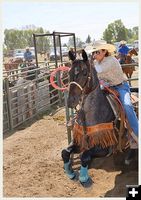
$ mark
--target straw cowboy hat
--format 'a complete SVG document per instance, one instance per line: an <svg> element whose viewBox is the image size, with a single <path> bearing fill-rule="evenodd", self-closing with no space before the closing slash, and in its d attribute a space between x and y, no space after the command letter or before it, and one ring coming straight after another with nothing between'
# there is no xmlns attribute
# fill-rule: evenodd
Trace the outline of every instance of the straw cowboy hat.
<svg viewBox="0 0 141 200"><path fill-rule="evenodd" d="M105 44L101 43L97 44L99 43L95 44L95 46L93 46L93 47L90 51L90 53L101 50L102 49L104 49L108 51L110 53L114 53L112 52L116 51L116 47L114 45L106 43Z"/></svg>
<svg viewBox="0 0 141 200"><path fill-rule="evenodd" d="M121 40L123 41L120 41L120 45L125 45L127 42L125 40Z"/></svg>
<svg viewBox="0 0 141 200"><path fill-rule="evenodd" d="M28 45L25 49L28 50L29 49Z"/></svg>
<svg viewBox="0 0 141 200"><path fill-rule="evenodd" d="M94 41L94 46L96 46L102 44L106 44L108 43L104 40L98 40Z"/></svg>

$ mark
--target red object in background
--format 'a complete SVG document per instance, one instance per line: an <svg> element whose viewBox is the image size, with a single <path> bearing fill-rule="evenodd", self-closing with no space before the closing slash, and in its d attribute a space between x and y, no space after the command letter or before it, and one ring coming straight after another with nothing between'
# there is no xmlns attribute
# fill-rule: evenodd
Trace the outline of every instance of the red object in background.
<svg viewBox="0 0 141 200"><path fill-rule="evenodd" d="M61 81L61 82L64 87L62 87L62 88L58 86L55 82L54 78L55 78L57 72L62 71L69 71L70 69L70 68L65 66L61 66L55 69L55 70L51 72L50 78L50 82L52 86L56 89L63 91L67 89L67 86L66 88L62 80Z"/></svg>

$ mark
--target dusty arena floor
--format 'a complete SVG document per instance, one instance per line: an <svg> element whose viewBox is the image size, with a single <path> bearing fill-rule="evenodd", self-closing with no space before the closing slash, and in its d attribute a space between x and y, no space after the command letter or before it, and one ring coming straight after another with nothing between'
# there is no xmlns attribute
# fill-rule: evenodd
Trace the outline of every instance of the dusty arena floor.
<svg viewBox="0 0 141 200"><path fill-rule="evenodd" d="M113 156L106 158L96 158L91 164L89 171L93 181L93 185L89 188L83 188L79 182L69 180L65 174L63 168L63 163L61 159L61 150L67 146L67 137L65 123L65 110L62 108L52 115L45 115L41 118L28 125L22 130L18 130L14 133L9 135L5 135L3 146L4 146L3 153L4 157L3 176L3 196L6 197L73 197L121 197L126 196L126 185L136 185L138 182L138 174L137 165L132 165L132 167L125 168L122 164L118 165L118 159L116 159L117 163L115 166L115 164ZM79 170L80 165L74 163L73 169Z"/></svg>

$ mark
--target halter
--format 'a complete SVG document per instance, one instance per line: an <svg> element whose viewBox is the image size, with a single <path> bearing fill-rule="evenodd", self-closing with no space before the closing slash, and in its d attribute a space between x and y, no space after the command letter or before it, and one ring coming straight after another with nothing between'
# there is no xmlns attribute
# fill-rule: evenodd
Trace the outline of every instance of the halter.
<svg viewBox="0 0 141 200"><path fill-rule="evenodd" d="M78 88L82 91L83 91L83 87L82 89L81 85L74 81L73 81L69 83L69 87L68 90L70 90L70 85L75 84L77 87L78 85Z"/></svg>
<svg viewBox="0 0 141 200"><path fill-rule="evenodd" d="M70 86L73 84L77 86L78 86L78 87L81 91L82 93L87 83L90 81L91 77L89 75L83 87L79 84L77 82L73 81L69 83L68 90L70 90Z"/></svg>
<svg viewBox="0 0 141 200"><path fill-rule="evenodd" d="M92 77L88 76L86 83L85 83L83 88L81 85L74 81L70 82L68 88L68 92L70 90L70 86L73 84L77 86L81 91L82 94L83 92L83 91L88 81L89 82L91 78ZM99 86L99 84L92 90L90 91L96 90Z"/></svg>

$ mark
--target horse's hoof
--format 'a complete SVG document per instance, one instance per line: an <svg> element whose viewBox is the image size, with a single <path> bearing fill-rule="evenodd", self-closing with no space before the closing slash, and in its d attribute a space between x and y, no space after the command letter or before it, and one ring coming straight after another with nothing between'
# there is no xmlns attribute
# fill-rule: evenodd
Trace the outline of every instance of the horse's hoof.
<svg viewBox="0 0 141 200"><path fill-rule="evenodd" d="M89 179L85 182L80 182L81 184L84 188L88 188L92 186L93 182L93 181L89 176Z"/></svg>
<svg viewBox="0 0 141 200"><path fill-rule="evenodd" d="M134 161L137 154L137 149L130 149L128 153L125 158L125 165L129 165Z"/></svg>
<svg viewBox="0 0 141 200"><path fill-rule="evenodd" d="M77 172L75 172L75 175L73 179L71 180L75 181L78 181L79 177L79 173Z"/></svg>
<svg viewBox="0 0 141 200"><path fill-rule="evenodd" d="M71 179L69 180L78 181L79 174L76 172L75 173L74 171L73 176L67 176Z"/></svg>

